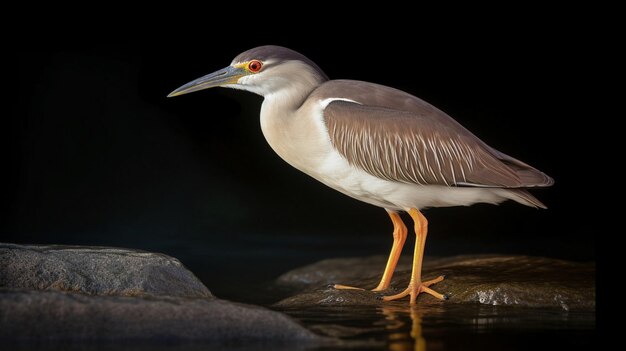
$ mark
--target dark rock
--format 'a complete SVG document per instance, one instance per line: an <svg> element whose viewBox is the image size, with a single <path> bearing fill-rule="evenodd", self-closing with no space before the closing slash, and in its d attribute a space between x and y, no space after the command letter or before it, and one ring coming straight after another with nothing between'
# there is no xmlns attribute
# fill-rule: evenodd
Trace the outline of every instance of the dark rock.
<svg viewBox="0 0 626 351"><path fill-rule="evenodd" d="M176 259L165 255L126 249L92 247L36 246L0 244L0 344L7 343L57 340L70 343L78 341L209 341L213 342L261 340L270 343L274 349L275 343L285 341L290 346L297 340L298 345L321 342L322 338L304 328L286 315L263 308L224 301L213 297L204 285Z"/></svg>
<svg viewBox="0 0 626 351"><path fill-rule="evenodd" d="M209 341L249 341L253 340L292 341L319 341L320 337L307 330L283 314L262 308L229 302L213 298L191 298L100 296L92 296L56 291L34 291L1 289L0 294L0 339L49 341L56 340L111 341L129 340L176 341L204 340Z"/></svg>
<svg viewBox="0 0 626 351"><path fill-rule="evenodd" d="M0 244L0 287L6 288L71 291L94 295L145 296L211 297L209 290L188 270L175 258L161 254L129 249L98 247L47 246Z"/></svg>
<svg viewBox="0 0 626 351"><path fill-rule="evenodd" d="M457 257L425 260L422 277L426 280L445 274L446 279L431 288L450 297L449 301L440 301L427 294L421 294L418 298L418 303L476 303L494 305L514 305L530 307L557 308L565 310L584 310L591 311L595 309L595 265L591 263L578 263L546 258L522 256L459 256ZM396 293L405 289L410 279L411 260L406 258L399 263L390 289L381 293L353 290L337 290L330 286L335 283L371 289L376 286L386 262L386 258L381 256L376 257L337 259L326 260L291 271L278 278L277 284L283 287L290 287L300 293L276 303L276 307L284 308L317 305L365 305L387 303L382 301L377 297ZM408 299L397 302L408 303Z"/></svg>

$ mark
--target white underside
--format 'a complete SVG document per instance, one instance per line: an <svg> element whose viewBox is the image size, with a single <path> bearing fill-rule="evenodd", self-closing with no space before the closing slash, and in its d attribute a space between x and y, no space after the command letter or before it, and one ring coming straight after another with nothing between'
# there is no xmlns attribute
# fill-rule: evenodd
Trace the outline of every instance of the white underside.
<svg viewBox="0 0 626 351"><path fill-rule="evenodd" d="M496 204L508 199L521 201L515 194L504 189L490 188L450 187L435 185L428 186L405 183L387 180L376 177L349 163L332 145L323 118L323 110L330 101L326 100L306 103L290 116L276 115L278 111L286 111L280 104L284 97L271 95L266 97L261 110L261 126L268 143L286 162L328 186L358 200L394 211L402 210L406 211L412 208L422 209L429 207L464 206L476 203L489 203Z"/></svg>
<svg viewBox="0 0 626 351"><path fill-rule="evenodd" d="M412 208L421 209L431 207L465 206L477 203L489 203L496 204L508 199L508 192L501 189L461 187L451 187L435 185L420 185L404 183L382 179L371 175L360 169L349 164L346 159L333 149L321 163L315 169L303 171L332 188L361 201L392 210L408 210Z"/></svg>

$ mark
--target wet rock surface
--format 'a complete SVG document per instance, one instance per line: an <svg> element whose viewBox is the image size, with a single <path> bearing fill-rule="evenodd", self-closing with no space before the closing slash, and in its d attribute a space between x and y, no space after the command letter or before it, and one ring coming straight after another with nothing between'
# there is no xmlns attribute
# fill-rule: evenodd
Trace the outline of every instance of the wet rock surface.
<svg viewBox="0 0 626 351"><path fill-rule="evenodd" d="M59 340L73 342L138 340L211 341L244 341L258 340L270 342L319 342L321 338L306 329L286 315L260 307L230 302L213 297L204 285L176 259L166 255L126 249L90 247L46 246L0 244L0 338L3 342Z"/></svg>
<svg viewBox="0 0 626 351"><path fill-rule="evenodd" d="M449 301L440 301L426 294L419 294L418 303L474 304L521 306L566 310L591 311L595 310L595 263L579 263L539 257L482 255L484 256L462 256L425 260L422 276L424 280L432 279L445 274L445 280L431 287L435 290L449 296ZM365 305L382 304L380 296L397 293L405 289L409 282L411 262L407 257L400 261L393 279L391 289L378 293L355 290L338 290L333 288L331 284L340 284L371 289L377 285L386 262L386 257L380 256L362 258L329 259L288 272L279 277L276 284L283 289L291 289L293 295L275 304L279 308L295 308L316 305ZM403 299L394 303L409 303Z"/></svg>

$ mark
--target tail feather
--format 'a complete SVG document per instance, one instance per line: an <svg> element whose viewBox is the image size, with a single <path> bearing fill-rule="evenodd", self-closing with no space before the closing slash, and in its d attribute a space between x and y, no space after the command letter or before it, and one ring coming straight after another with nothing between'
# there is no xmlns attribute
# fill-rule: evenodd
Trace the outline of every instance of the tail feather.
<svg viewBox="0 0 626 351"><path fill-rule="evenodd" d="M490 151L516 173L524 187L547 187L554 184L553 178L531 166L521 161L494 149L490 147Z"/></svg>
<svg viewBox="0 0 626 351"><path fill-rule="evenodd" d="M544 209L547 209L547 206L531 194L525 189L504 189L507 193L508 198L522 204L532 207Z"/></svg>
<svg viewBox="0 0 626 351"><path fill-rule="evenodd" d="M536 169L532 168L525 168L523 169L516 169L516 172L524 186L531 187L546 187L550 186L554 184L554 180L549 176L542 172Z"/></svg>

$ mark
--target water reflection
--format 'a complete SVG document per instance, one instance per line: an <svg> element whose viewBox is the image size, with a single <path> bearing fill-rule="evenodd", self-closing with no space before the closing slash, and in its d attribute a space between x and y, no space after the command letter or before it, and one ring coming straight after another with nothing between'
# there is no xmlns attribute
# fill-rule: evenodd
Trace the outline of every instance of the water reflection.
<svg viewBox="0 0 626 351"><path fill-rule="evenodd" d="M385 322L385 329L388 330L387 336L389 350L396 351L426 351L426 342L422 334L422 312L415 306L408 307L392 306L380 306L379 311L384 316ZM406 331L407 327L407 320L410 321L410 333L407 335Z"/></svg>
<svg viewBox="0 0 626 351"><path fill-rule="evenodd" d="M592 343L595 326L595 315L591 312L574 312L501 306L490 306L474 304L433 303L423 302L411 307L403 302L382 304L374 306L319 306L290 310L282 310L299 320L310 329L320 334L340 340L339 349L411 351L466 350L469 344L480 345L481 350L525 350L533 345L534 340L548 338L547 344L554 344L557 349L566 344L572 350L581 348Z"/></svg>
<svg viewBox="0 0 626 351"><path fill-rule="evenodd" d="M419 304L415 306L410 306L402 304L390 304L377 307L378 312L384 319L384 325L387 337L387 341L388 349L394 351L414 351L439 350L442 348L441 341L436 339L428 341L424 334L424 317L428 318L431 322L435 321L434 325L438 325L445 310L440 304Z"/></svg>

